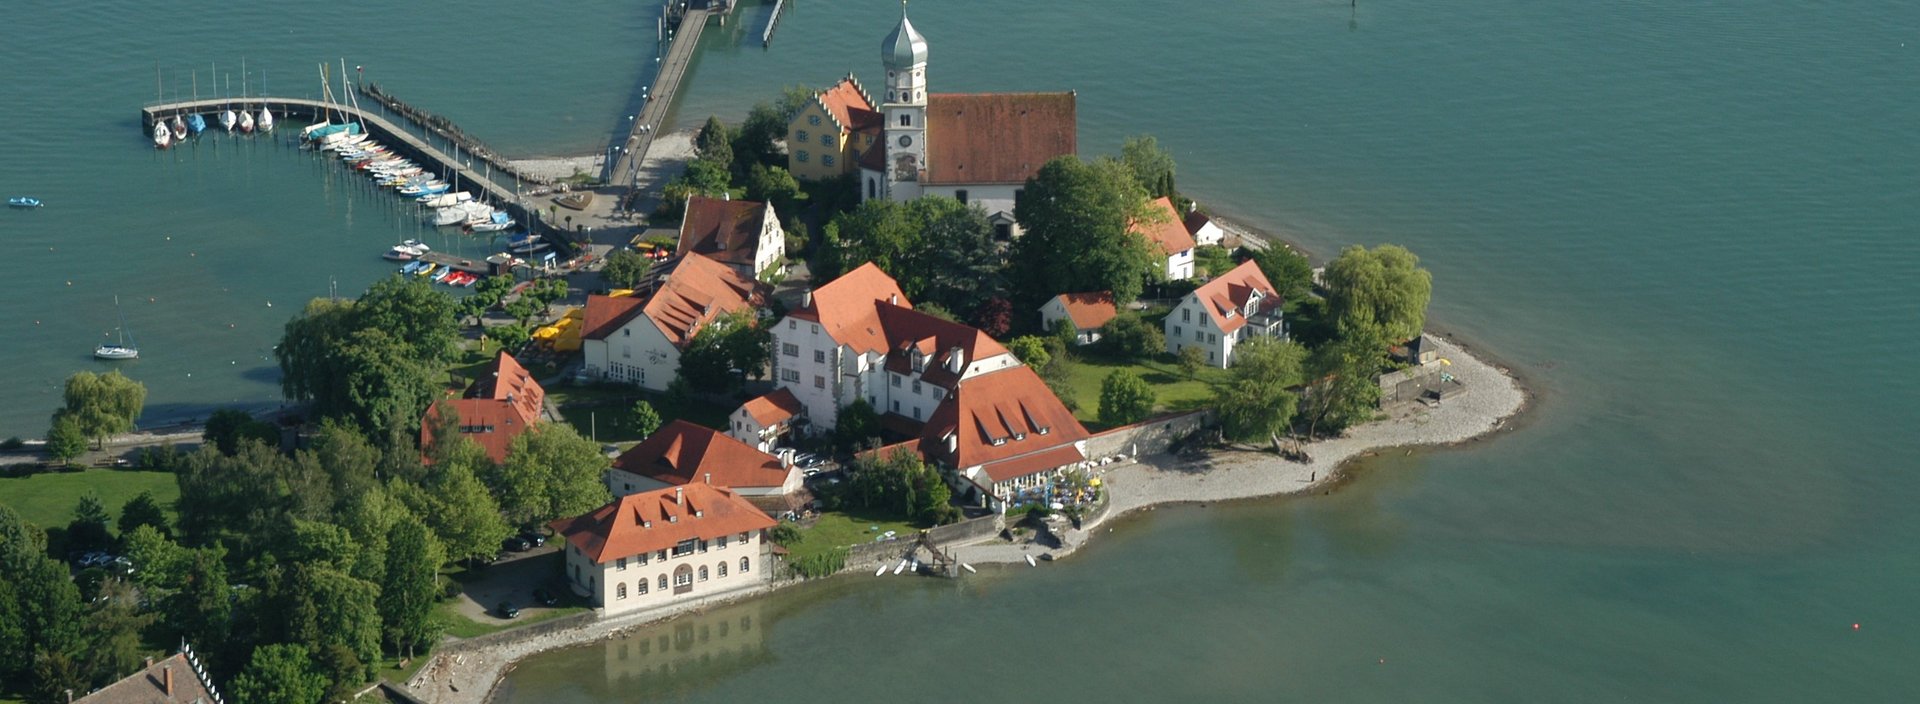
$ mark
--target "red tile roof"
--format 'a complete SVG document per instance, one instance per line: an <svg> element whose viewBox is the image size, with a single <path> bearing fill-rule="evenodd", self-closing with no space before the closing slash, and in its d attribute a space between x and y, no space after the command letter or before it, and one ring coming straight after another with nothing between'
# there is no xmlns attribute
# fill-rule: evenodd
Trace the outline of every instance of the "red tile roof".
<svg viewBox="0 0 1920 704"><path fill-rule="evenodd" d="M946 366L952 352L956 347L961 351L963 364L971 364L980 359L1009 353L1000 343L976 328L877 300L873 305L887 343L888 355L885 365L889 371L918 377L923 381L949 389L960 377ZM923 369L916 373L912 367L912 360L916 352L923 357Z"/></svg>
<svg viewBox="0 0 1920 704"><path fill-rule="evenodd" d="M1189 234L1197 237L1201 229L1211 223L1210 218L1203 212L1196 208L1189 211L1185 217L1183 223Z"/></svg>
<svg viewBox="0 0 1920 704"><path fill-rule="evenodd" d="M719 487L702 484L690 484L624 496L586 515L553 521L549 525L596 564L674 547L686 541L708 540L773 527L776 522L739 495Z"/></svg>
<svg viewBox="0 0 1920 704"><path fill-rule="evenodd" d="M72 700L73 704L186 704L213 701L210 689L195 671L184 654L176 654L165 659L153 662L137 672L85 696Z"/></svg>
<svg viewBox="0 0 1920 704"><path fill-rule="evenodd" d="M863 169L879 172L883 174L886 172L885 153L885 143L883 139L876 139L862 154L857 165Z"/></svg>
<svg viewBox="0 0 1920 704"><path fill-rule="evenodd" d="M920 179L929 184L1022 183L1052 158L1077 153L1077 130L1075 96L1072 92L1049 93L989 93L967 94L934 93L928 96L927 136L928 162Z"/></svg>
<svg viewBox="0 0 1920 704"><path fill-rule="evenodd" d="M775 391L750 400L741 406L753 420L763 428L769 427L801 414L805 408L789 388L781 387Z"/></svg>
<svg viewBox="0 0 1920 704"><path fill-rule="evenodd" d="M883 121L883 116L874 110L874 104L854 77L848 76L832 86L817 93L815 98L836 123L844 129L852 131L879 124Z"/></svg>
<svg viewBox="0 0 1920 704"><path fill-rule="evenodd" d="M1169 256L1193 249L1197 244L1168 197L1161 197L1149 203L1149 209L1158 214L1158 221L1135 223L1132 229L1157 246L1162 253Z"/></svg>
<svg viewBox="0 0 1920 704"><path fill-rule="evenodd" d="M1283 301L1253 260L1248 260L1226 273L1217 277L1196 289L1191 295L1197 298L1222 332L1233 332L1244 326L1247 320L1245 308L1254 291L1259 291L1263 297L1253 314L1264 313L1282 305Z"/></svg>
<svg viewBox="0 0 1920 704"><path fill-rule="evenodd" d="M753 268L766 218L773 217L773 211L766 203L746 200L730 200L694 195L689 197L680 230L677 251L685 253L697 253L725 263Z"/></svg>
<svg viewBox="0 0 1920 704"><path fill-rule="evenodd" d="M583 339L604 339L639 314L647 299L637 296L627 296L615 297L593 294L588 297L583 320Z"/></svg>
<svg viewBox="0 0 1920 704"><path fill-rule="evenodd" d="M989 463L982 467L982 471L993 484L1033 474L1049 471L1086 460L1086 456L1077 446L1069 444Z"/></svg>
<svg viewBox="0 0 1920 704"><path fill-rule="evenodd" d="M910 303L894 280L869 261L812 292L811 303L792 312L793 317L820 323L824 332L839 344L851 346L857 353L885 352L889 349L874 302L897 302L898 306L911 307Z"/></svg>
<svg viewBox="0 0 1920 704"><path fill-rule="evenodd" d="M497 463L504 462L513 439L538 423L544 408L544 389L513 357L503 351L458 398L440 399L425 412L421 425L421 443L427 445L433 442L432 430L444 409L450 408L457 414L459 427L480 430L462 433L472 439Z"/></svg>
<svg viewBox="0 0 1920 704"><path fill-rule="evenodd" d="M1060 301L1068 317L1078 330L1099 329L1118 314L1112 293L1108 291L1095 292L1067 293L1060 294L1054 298Z"/></svg>
<svg viewBox="0 0 1920 704"><path fill-rule="evenodd" d="M922 431L922 451L958 469L999 463L994 482L1050 469L1085 459L1075 443L1089 438L1089 434L1031 368L1022 365L963 380L935 410ZM1062 446L1071 450L1075 457L1040 468L1033 462L1063 459ZM946 438L950 433L956 435L956 451L946 452ZM1022 462L1006 462L1024 458Z"/></svg>
<svg viewBox="0 0 1920 704"><path fill-rule="evenodd" d="M699 484L738 488L777 488L785 484L793 468L783 467L779 459L718 431L681 420L676 419L618 457L612 464L614 469L676 485Z"/></svg>

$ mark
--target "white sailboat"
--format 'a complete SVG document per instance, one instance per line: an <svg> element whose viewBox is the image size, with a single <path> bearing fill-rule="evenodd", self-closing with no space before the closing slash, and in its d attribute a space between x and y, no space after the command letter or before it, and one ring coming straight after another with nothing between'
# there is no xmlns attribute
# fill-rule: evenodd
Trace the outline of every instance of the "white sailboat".
<svg viewBox="0 0 1920 704"><path fill-rule="evenodd" d="M226 106L220 118L220 122L225 130L230 133L235 132L238 122L238 117L232 108L230 102L230 76L228 76L226 85L229 102Z"/></svg>
<svg viewBox="0 0 1920 704"><path fill-rule="evenodd" d="M164 121L156 121L152 136L153 141L156 149L165 149L172 143L172 136L171 131Z"/></svg>
<svg viewBox="0 0 1920 704"><path fill-rule="evenodd" d="M139 351L137 345L128 342L125 327L123 314L120 318L120 325L118 329L118 344L104 343L98 346L94 352L96 358L112 360L123 360L139 358ZM115 295L116 312L119 316L119 302Z"/></svg>
<svg viewBox="0 0 1920 704"><path fill-rule="evenodd" d="M257 125L260 132L268 132L272 130L274 125L274 119L267 105L263 102ZM264 69L263 72L262 86L263 94L263 99L265 96L265 88Z"/></svg>

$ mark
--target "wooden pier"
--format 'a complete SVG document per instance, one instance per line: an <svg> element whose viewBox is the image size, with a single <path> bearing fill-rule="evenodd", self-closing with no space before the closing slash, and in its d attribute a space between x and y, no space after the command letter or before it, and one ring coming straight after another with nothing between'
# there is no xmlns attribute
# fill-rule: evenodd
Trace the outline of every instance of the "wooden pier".
<svg viewBox="0 0 1920 704"><path fill-rule="evenodd" d="M548 242L571 243L560 231L542 220L536 208L527 205L522 195L492 180L485 174L455 159L418 136L381 116L348 106L318 100L295 98L253 97L246 101L247 108L255 110L265 107L284 117L300 116L315 123L330 117L360 123L368 137L413 160L423 168L450 182L458 180L460 190L475 192L475 198L506 210L532 232L546 236ZM206 99L153 104L141 109L143 131L150 132L156 121L168 120L177 115L201 114L210 116L228 108L234 102L227 99ZM279 129L298 131L298 126L287 124Z"/></svg>
<svg viewBox="0 0 1920 704"><path fill-rule="evenodd" d="M632 123L615 159L608 160L603 180L606 184L632 189L636 184L638 169L672 106L682 79L693 57L701 34L713 10L703 6L685 8L668 50L661 59L661 64L644 105Z"/></svg>
<svg viewBox="0 0 1920 704"><path fill-rule="evenodd" d="M786 3L786 0L775 0L774 6L768 19L767 24L762 34L762 40L763 48L769 47L771 39L777 26Z"/></svg>

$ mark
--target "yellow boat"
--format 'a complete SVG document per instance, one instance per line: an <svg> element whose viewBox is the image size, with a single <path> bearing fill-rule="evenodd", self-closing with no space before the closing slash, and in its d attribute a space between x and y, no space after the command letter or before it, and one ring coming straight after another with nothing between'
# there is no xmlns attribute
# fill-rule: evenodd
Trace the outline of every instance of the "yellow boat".
<svg viewBox="0 0 1920 704"><path fill-rule="evenodd" d="M416 273L417 276L428 276L437 269L439 265L430 263L426 266L419 269Z"/></svg>

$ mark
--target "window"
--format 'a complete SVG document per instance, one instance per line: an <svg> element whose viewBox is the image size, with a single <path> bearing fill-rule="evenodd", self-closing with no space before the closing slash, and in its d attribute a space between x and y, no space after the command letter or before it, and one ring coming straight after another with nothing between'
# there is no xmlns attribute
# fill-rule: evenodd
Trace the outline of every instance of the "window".
<svg viewBox="0 0 1920 704"><path fill-rule="evenodd" d="M631 337L631 329L623 328L622 331L622 337Z"/></svg>
<svg viewBox="0 0 1920 704"><path fill-rule="evenodd" d="M810 140L810 136L807 130L798 130L796 133L796 141L805 143Z"/></svg>
<svg viewBox="0 0 1920 704"><path fill-rule="evenodd" d="M703 553L707 552L709 548L709 542L705 540L699 540L697 544L698 546L698 552Z"/></svg>
<svg viewBox="0 0 1920 704"><path fill-rule="evenodd" d="M727 577L727 572L728 568L726 562L720 562L716 568L716 576L719 578L723 578Z"/></svg>
<svg viewBox="0 0 1920 704"><path fill-rule="evenodd" d="M1206 339L1206 333L1202 330L1196 328L1195 335L1195 340L1204 342Z"/></svg>
<svg viewBox="0 0 1920 704"><path fill-rule="evenodd" d="M921 417L921 408L917 405L912 408L912 417L918 421Z"/></svg>
<svg viewBox="0 0 1920 704"><path fill-rule="evenodd" d="M815 350L813 355L815 363L826 363L826 358L823 350Z"/></svg>
<svg viewBox="0 0 1920 704"><path fill-rule="evenodd" d="M820 375L813 376L815 389L824 389L826 386L824 377Z"/></svg>
<svg viewBox="0 0 1920 704"><path fill-rule="evenodd" d="M809 153L804 149L796 152L794 156L797 161L801 163L807 163L809 160Z"/></svg>
<svg viewBox="0 0 1920 704"><path fill-rule="evenodd" d="M995 238L1002 241L1010 240L1012 236L1011 225L1004 223L998 223L994 225Z"/></svg>
<svg viewBox="0 0 1920 704"><path fill-rule="evenodd" d="M1183 328L1180 326L1173 326L1173 335L1176 337L1183 335Z"/></svg>
<svg viewBox="0 0 1920 704"><path fill-rule="evenodd" d="M900 405L898 400L891 400L891 412L898 413L900 409Z"/></svg>
<svg viewBox="0 0 1920 704"><path fill-rule="evenodd" d="M1190 308L1183 308L1181 312L1182 312L1182 317L1181 315L1182 322L1191 322L1191 312L1192 312Z"/></svg>
<svg viewBox="0 0 1920 704"><path fill-rule="evenodd" d="M789 329L792 330L797 329L797 321L789 319Z"/></svg>
<svg viewBox="0 0 1920 704"><path fill-rule="evenodd" d="M797 344L791 343L782 343L782 352L785 356L792 357L799 357L799 348Z"/></svg>
<svg viewBox="0 0 1920 704"><path fill-rule="evenodd" d="M649 593L649 585L647 579L638 580L635 585L637 594L641 595L645 595Z"/></svg>
<svg viewBox="0 0 1920 704"><path fill-rule="evenodd" d="M643 553L638 556L637 560L638 564L643 566L648 564L650 561L650 553Z"/></svg>
<svg viewBox="0 0 1920 704"><path fill-rule="evenodd" d="M820 137L820 144L824 146L832 146L833 142L830 135L826 134L822 134ZM822 162L825 163L832 163L830 162Z"/></svg>
<svg viewBox="0 0 1920 704"><path fill-rule="evenodd" d="M820 116L818 114L808 115L808 124L816 126L820 125L822 121Z"/></svg>
<svg viewBox="0 0 1920 704"><path fill-rule="evenodd" d="M868 187L867 197L870 199L877 197L877 182L875 179L869 178L867 183Z"/></svg>
<svg viewBox="0 0 1920 704"><path fill-rule="evenodd" d="M935 400L940 400L944 398L945 391L939 387L934 387L932 390L932 395Z"/></svg>
<svg viewBox="0 0 1920 704"><path fill-rule="evenodd" d="M899 115L899 122L900 126L911 126L911 116L907 113L903 113Z"/></svg>
<svg viewBox="0 0 1920 704"><path fill-rule="evenodd" d="M664 561L668 559L668 551L663 549L657 552L657 559Z"/></svg>
<svg viewBox="0 0 1920 704"><path fill-rule="evenodd" d="M912 393L918 395L922 393L922 383L918 380L914 380L911 385L911 389Z"/></svg>
<svg viewBox="0 0 1920 704"><path fill-rule="evenodd" d="M703 565L698 570L698 577L699 581L708 581L709 577L709 568Z"/></svg>
<svg viewBox="0 0 1920 704"><path fill-rule="evenodd" d="M898 388L902 386L901 377L898 375L890 375L890 382L891 386Z"/></svg>
<svg viewBox="0 0 1920 704"><path fill-rule="evenodd" d="M828 154L823 154L821 158L821 162L823 166L834 166L836 160L834 155Z"/></svg>
<svg viewBox="0 0 1920 704"><path fill-rule="evenodd" d="M628 595L628 588L626 583L622 582L616 586L616 599L625 599Z"/></svg>
<svg viewBox="0 0 1920 704"><path fill-rule="evenodd" d="M744 557L740 559L739 570L740 572L745 573L750 571L750 565L749 558Z"/></svg>
<svg viewBox="0 0 1920 704"><path fill-rule="evenodd" d="M658 589L663 590L663 591L669 589L668 575L662 574L657 578Z"/></svg>
<svg viewBox="0 0 1920 704"><path fill-rule="evenodd" d="M627 569L627 558L622 557L617 560L617 565L616 570L623 571Z"/></svg>
<svg viewBox="0 0 1920 704"><path fill-rule="evenodd" d="M677 586L689 586L693 583L692 572L690 569L683 565L674 576L674 584Z"/></svg>
<svg viewBox="0 0 1920 704"><path fill-rule="evenodd" d="M789 369L781 369L781 377L782 381L798 383L800 379L800 375L797 370Z"/></svg>
<svg viewBox="0 0 1920 704"><path fill-rule="evenodd" d="M955 191L955 198L963 204L968 203L969 195L967 190L963 189L960 189Z"/></svg>
<svg viewBox="0 0 1920 704"><path fill-rule="evenodd" d="M715 549L725 549L728 545L728 536L722 535L715 540Z"/></svg>

